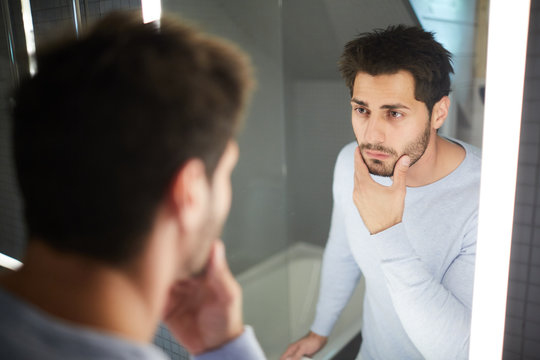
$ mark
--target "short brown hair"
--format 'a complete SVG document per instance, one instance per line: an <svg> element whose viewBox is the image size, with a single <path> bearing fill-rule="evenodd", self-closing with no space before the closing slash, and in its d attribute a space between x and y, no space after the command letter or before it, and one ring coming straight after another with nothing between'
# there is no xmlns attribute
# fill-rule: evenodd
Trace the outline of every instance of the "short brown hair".
<svg viewBox="0 0 540 360"><path fill-rule="evenodd" d="M401 70L410 71L415 81L415 98L425 103L430 113L435 103L450 93L450 75L453 71L451 55L443 46L434 39L434 34L417 27L410 27L402 25L388 27L383 30L379 29L368 33L364 33L346 44L339 62L339 69L352 94L355 79L358 72L364 72L374 76L382 74L394 74Z"/></svg>
<svg viewBox="0 0 540 360"><path fill-rule="evenodd" d="M143 24L139 14L114 13L101 20L89 33L56 46L38 55L38 73L22 84L16 93L14 113L14 140L17 174L25 205L25 214L31 237L39 238L59 250L83 254L110 263L120 263L130 258L141 249L145 235L150 231L157 207L162 200L175 174L189 158L203 159L209 180L228 142L235 136L252 81L251 66L247 56L234 46L206 35L170 18L163 18L160 23Z"/></svg>

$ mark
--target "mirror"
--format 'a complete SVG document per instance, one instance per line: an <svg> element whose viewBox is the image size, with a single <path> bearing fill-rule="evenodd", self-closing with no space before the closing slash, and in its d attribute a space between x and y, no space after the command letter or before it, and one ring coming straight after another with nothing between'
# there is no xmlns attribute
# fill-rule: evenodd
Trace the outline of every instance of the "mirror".
<svg viewBox="0 0 540 360"><path fill-rule="evenodd" d="M336 63L344 44L358 33L393 24L421 25L437 34L437 38L454 54L455 74L453 85L451 114L441 133L446 136L456 137L480 147L482 141L482 89L484 85L487 14L487 0L459 1L352 0L337 2L329 0L207 0L162 0L163 12L185 17L207 31L234 41L250 54L256 67L258 86L240 140L241 158L233 177L234 193L233 207L224 234L231 266L244 286L246 309L246 322L255 325L264 349L270 358L276 358L290 342L307 332L313 320L322 252L327 239L332 206L331 189L333 169L338 152L346 144L354 140L350 124L349 94L337 70ZM75 25L76 14L80 14L80 27L114 9L140 7L140 1L95 1L76 0L59 5L42 1L31 5L37 47L48 32ZM16 258L22 254L24 230L20 216L21 206L16 194L9 149L3 146L0 158L5 180L0 191L8 197L0 222L1 251ZM11 0L2 4L5 37L2 41L2 91L6 94L16 74L28 68L28 57L13 54L12 49L25 49L20 1ZM360 298L357 309L347 308L335 330L341 334L331 338L332 344L317 358L330 358L359 332L355 311L361 310L361 286L356 296ZM2 105L2 144L8 144L7 103ZM163 328L155 341L164 346L170 339Z"/></svg>

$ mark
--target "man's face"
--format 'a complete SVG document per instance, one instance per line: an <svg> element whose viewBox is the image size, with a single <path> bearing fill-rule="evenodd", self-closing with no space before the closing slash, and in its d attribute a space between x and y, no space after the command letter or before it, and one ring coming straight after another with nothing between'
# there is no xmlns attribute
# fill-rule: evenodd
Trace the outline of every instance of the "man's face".
<svg viewBox="0 0 540 360"><path fill-rule="evenodd" d="M391 75L386 74L374 76L362 72L358 73L355 79L351 101L352 111L352 126L363 158L371 174L383 176L392 176L395 165L398 159L405 154L411 158L411 166L422 157L428 145L433 130L430 122L428 109L424 103L415 99L414 92L414 79L408 71L401 71Z"/></svg>
<svg viewBox="0 0 540 360"><path fill-rule="evenodd" d="M209 256L211 244L221 236L222 230L230 209L232 195L231 184L231 174L238 160L239 153L236 141L230 141L217 166L208 188L209 194L204 218L193 242L195 247L191 252L192 255L190 259L189 272L194 276L204 271Z"/></svg>

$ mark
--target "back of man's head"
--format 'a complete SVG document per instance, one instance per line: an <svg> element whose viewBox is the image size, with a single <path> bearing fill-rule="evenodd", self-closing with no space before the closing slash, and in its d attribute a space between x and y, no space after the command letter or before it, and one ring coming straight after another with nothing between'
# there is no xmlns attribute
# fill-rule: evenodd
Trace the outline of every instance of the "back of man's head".
<svg viewBox="0 0 540 360"><path fill-rule="evenodd" d="M235 134L250 87L251 67L246 57L235 47L204 35L171 19L162 19L159 27L156 23L143 24L140 16L116 13L102 20L86 35L57 45L38 55L38 73L22 84L15 97L14 120L14 140L17 174L25 205L25 214L31 238L43 241L57 250L82 254L110 264L119 264L128 260L142 248L145 235L150 231L156 210L176 173L189 158L199 158L204 162L209 180L227 144Z"/></svg>
<svg viewBox="0 0 540 360"><path fill-rule="evenodd" d="M346 44L339 63L339 69L352 94L354 83L357 73L364 72L374 76L385 74L394 74L402 70L410 72L415 81L415 95L416 99L425 103L430 112L434 104L450 93L450 75L453 71L451 60L451 54L439 43L435 40L433 34L418 27L410 27L402 25L388 27L383 30L376 30L372 32L360 34L360 36Z"/></svg>

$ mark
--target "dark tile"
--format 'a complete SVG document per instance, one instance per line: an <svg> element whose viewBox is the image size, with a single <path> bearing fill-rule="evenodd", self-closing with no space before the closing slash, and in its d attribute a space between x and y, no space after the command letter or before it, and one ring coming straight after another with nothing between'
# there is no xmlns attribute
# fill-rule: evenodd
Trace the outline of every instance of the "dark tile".
<svg viewBox="0 0 540 360"><path fill-rule="evenodd" d="M516 243L525 244L530 244L530 240L532 235L533 230L533 227L529 225L523 225L517 224L515 223L513 227L512 244Z"/></svg>
<svg viewBox="0 0 540 360"><path fill-rule="evenodd" d="M508 291L507 312L510 305L511 306L509 303L511 301L521 301L523 302L525 300L526 294L527 283L518 281L510 281L508 285ZM514 315L520 315L520 317L523 313L523 312L520 313Z"/></svg>
<svg viewBox="0 0 540 360"><path fill-rule="evenodd" d="M515 336L519 336L519 337L523 336L524 321L522 317L506 316L505 327L505 333L508 334Z"/></svg>
<svg viewBox="0 0 540 360"><path fill-rule="evenodd" d="M521 354L509 351L505 349L504 348L502 360L522 360Z"/></svg>
<svg viewBox="0 0 540 360"><path fill-rule="evenodd" d="M534 285L529 285L528 288L528 293L526 301L529 302L540 305L540 286Z"/></svg>
<svg viewBox="0 0 540 360"><path fill-rule="evenodd" d="M521 353L521 339L519 336L515 336L510 334L505 334L504 339L504 351L510 351L516 353Z"/></svg>
<svg viewBox="0 0 540 360"><path fill-rule="evenodd" d="M540 323L529 321L525 321L524 332L523 336L528 340L531 341L535 341L540 342ZM538 354L540 355L540 351Z"/></svg>
<svg viewBox="0 0 540 360"><path fill-rule="evenodd" d="M536 341L526 340L524 342L523 354L525 357L529 357L537 359L540 359L540 341Z"/></svg>
<svg viewBox="0 0 540 360"><path fill-rule="evenodd" d="M528 273L528 267L524 264L519 263L515 262L511 262L510 264L509 279L512 281L518 281L525 282L527 281Z"/></svg>
<svg viewBox="0 0 540 360"><path fill-rule="evenodd" d="M526 320L529 321L533 321L539 323L540 323L540 304L528 303L526 309Z"/></svg>
<svg viewBox="0 0 540 360"><path fill-rule="evenodd" d="M507 300L507 304L506 311L507 316L517 317L521 318L524 316L525 312L525 302L521 299L511 299L511 298Z"/></svg>

